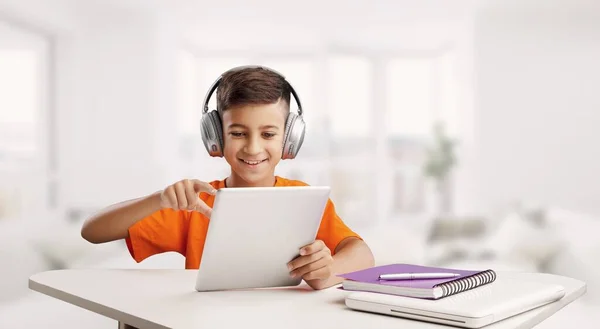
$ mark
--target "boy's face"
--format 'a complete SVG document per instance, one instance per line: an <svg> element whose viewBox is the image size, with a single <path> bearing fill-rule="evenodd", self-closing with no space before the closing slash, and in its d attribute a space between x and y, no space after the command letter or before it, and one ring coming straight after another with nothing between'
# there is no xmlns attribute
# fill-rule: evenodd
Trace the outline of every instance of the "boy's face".
<svg viewBox="0 0 600 329"><path fill-rule="evenodd" d="M228 109L222 113L222 117L224 144L224 156L232 169L233 180L236 185L255 186L271 186L273 182L274 171L276 166L281 159L283 144L285 122L288 111L285 101L281 101L273 104L247 104Z"/></svg>

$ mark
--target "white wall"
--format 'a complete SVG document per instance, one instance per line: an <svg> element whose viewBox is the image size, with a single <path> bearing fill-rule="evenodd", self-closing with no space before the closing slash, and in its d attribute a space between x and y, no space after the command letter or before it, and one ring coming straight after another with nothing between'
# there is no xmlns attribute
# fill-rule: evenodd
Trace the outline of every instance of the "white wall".
<svg viewBox="0 0 600 329"><path fill-rule="evenodd" d="M559 6L547 6L527 7L517 4L510 8L490 7L479 12L475 25L475 67L477 84L476 121L480 173L478 197L480 207L494 207L520 199L530 202L555 205L600 215L600 185L597 178L600 165L600 148L596 145L600 137L600 98L597 93L600 81L600 6L589 2L586 8L580 3L563 1Z"/></svg>

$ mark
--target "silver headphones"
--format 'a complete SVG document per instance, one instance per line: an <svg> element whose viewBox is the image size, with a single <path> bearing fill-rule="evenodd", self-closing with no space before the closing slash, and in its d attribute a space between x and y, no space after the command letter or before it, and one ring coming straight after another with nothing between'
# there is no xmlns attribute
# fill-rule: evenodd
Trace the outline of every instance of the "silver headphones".
<svg viewBox="0 0 600 329"><path fill-rule="evenodd" d="M262 66L241 66L229 70L224 73L214 82L205 96L201 121L201 132L203 141L209 155L215 157L223 157L224 140L220 116L217 110L209 111L208 105L211 96L221 82L223 75L229 72L250 68L261 68L277 74L285 79L285 77L275 70ZM295 158L299 151L304 139L305 131L305 123L302 117L302 108L300 100L291 84L288 82L289 87L298 107L297 114L290 112L286 120L283 144L282 159L291 159Z"/></svg>

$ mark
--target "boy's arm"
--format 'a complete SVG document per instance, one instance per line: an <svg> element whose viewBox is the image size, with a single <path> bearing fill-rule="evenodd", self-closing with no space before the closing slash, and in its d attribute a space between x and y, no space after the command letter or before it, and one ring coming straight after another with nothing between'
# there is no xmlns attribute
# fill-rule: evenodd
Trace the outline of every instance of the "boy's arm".
<svg viewBox="0 0 600 329"><path fill-rule="evenodd" d="M168 208L178 210L199 211L209 218L211 210L199 197L199 192L205 192L211 194L216 192L214 188L208 183L193 179L185 179L169 186L163 190L144 197L119 203L111 206L101 211L85 221L82 227L81 234L83 238L92 243L102 243L127 238L129 234L129 228L137 222L164 208Z"/></svg>
<svg viewBox="0 0 600 329"><path fill-rule="evenodd" d="M322 280L308 280L307 283L314 289L324 289L340 283L345 279L336 275L356 271L374 266L374 257L368 245L362 240L355 237L348 237L340 242L336 248L331 266L331 274L328 279Z"/></svg>
<svg viewBox="0 0 600 329"><path fill-rule="evenodd" d="M366 243L362 240L355 237L350 237L341 241L335 251L332 268L333 275L329 279L324 282L319 282L315 285L325 288L341 283L344 279L336 275L373 267L375 262L372 252Z"/></svg>
<svg viewBox="0 0 600 329"><path fill-rule="evenodd" d="M148 216L161 209L161 190L148 196L115 204L106 208L85 221L82 227L81 236L86 240L92 243L102 243L127 238L129 234L128 231L130 227L140 220Z"/></svg>

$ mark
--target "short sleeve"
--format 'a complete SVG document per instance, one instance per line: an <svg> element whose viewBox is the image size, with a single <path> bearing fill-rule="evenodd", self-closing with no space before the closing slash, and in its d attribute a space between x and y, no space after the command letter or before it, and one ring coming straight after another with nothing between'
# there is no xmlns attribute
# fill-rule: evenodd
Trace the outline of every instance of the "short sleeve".
<svg viewBox="0 0 600 329"><path fill-rule="evenodd" d="M186 245L189 226L189 213L185 211L178 211L171 209L162 209L139 221L130 227L128 231L129 235L126 239L126 243L129 251L134 260L138 263L152 255L174 251L186 256Z"/></svg>
<svg viewBox="0 0 600 329"><path fill-rule="evenodd" d="M340 242L345 239L351 237L362 239L359 235L352 231L342 220L336 213L334 205L332 201L328 200L317 235L317 240L322 240L331 251L332 255L335 254L335 250Z"/></svg>

